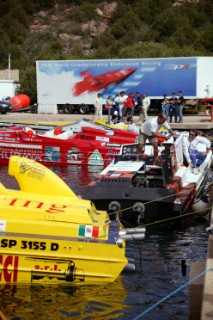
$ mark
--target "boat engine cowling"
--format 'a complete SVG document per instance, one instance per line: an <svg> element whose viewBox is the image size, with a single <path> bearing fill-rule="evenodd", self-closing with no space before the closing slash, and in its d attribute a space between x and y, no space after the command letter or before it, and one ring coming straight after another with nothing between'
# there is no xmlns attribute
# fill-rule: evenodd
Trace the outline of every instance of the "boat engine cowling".
<svg viewBox="0 0 213 320"><path fill-rule="evenodd" d="M140 241L145 239L145 236L146 228L142 227L141 228L137 227L135 228L129 228L120 230L118 234L118 239L117 237L116 242L119 247L123 247L124 241Z"/></svg>

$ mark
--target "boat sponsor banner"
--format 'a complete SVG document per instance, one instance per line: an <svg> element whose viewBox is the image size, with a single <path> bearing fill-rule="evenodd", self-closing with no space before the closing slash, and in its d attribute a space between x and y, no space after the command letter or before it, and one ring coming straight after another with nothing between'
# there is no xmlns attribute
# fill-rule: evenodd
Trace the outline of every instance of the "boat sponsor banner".
<svg viewBox="0 0 213 320"><path fill-rule="evenodd" d="M48 162L59 162L60 160L60 147L50 146L46 146L45 149L45 161Z"/></svg>
<svg viewBox="0 0 213 320"><path fill-rule="evenodd" d="M117 148L121 148L121 144L115 143L106 143L106 146L109 147Z"/></svg>
<svg viewBox="0 0 213 320"><path fill-rule="evenodd" d="M6 231L6 220L0 220L0 231Z"/></svg>
<svg viewBox="0 0 213 320"><path fill-rule="evenodd" d="M97 226L81 225L79 225L78 234L79 238L80 237L97 238L99 235L99 227Z"/></svg>
<svg viewBox="0 0 213 320"><path fill-rule="evenodd" d="M213 69L213 57L208 57L204 56L206 57L198 57L197 60L197 97L200 98L209 97L213 97L213 81L210 79L212 79Z"/></svg>
<svg viewBox="0 0 213 320"><path fill-rule="evenodd" d="M38 104L54 104L56 103L63 104L67 101L72 101L73 104L86 103L92 103L97 95L97 91L101 93L104 100L110 95L114 96L119 92L124 91L128 94L133 91L140 91L143 87L143 92L147 92L152 99L161 98L166 88L168 94L182 90L185 97L192 97L196 96L197 57L179 57L177 58L158 58L136 59L121 59L99 60L85 60L37 61L36 66L38 93ZM58 90L59 83L64 83L60 90ZM201 83L209 84L205 80ZM164 79L164 81L159 81L159 79Z"/></svg>
<svg viewBox="0 0 213 320"><path fill-rule="evenodd" d="M42 154L40 154L36 153L37 151L35 150L35 153L32 153L30 153L34 150L27 150L23 152L24 151L16 150L1 150L1 146L0 148L0 159L4 159L9 160L11 156L18 156L28 158L38 162L42 161Z"/></svg>
<svg viewBox="0 0 213 320"><path fill-rule="evenodd" d="M142 161L120 161L117 163L113 165L115 166L111 167L110 166L110 171L114 170L124 172L136 172L142 168L144 164L144 162Z"/></svg>
<svg viewBox="0 0 213 320"><path fill-rule="evenodd" d="M7 282L5 283L13 282L17 282L18 276L18 272L19 258L18 256L8 255L9 256L4 255L0 255L0 282Z"/></svg>
<svg viewBox="0 0 213 320"><path fill-rule="evenodd" d="M114 135L114 131L112 130L108 130L106 134L110 136L113 136Z"/></svg>
<svg viewBox="0 0 213 320"><path fill-rule="evenodd" d="M102 165L102 166L104 165L104 161L102 156L98 150L96 149L89 158L88 163L88 165Z"/></svg>
<svg viewBox="0 0 213 320"><path fill-rule="evenodd" d="M21 149L21 148L25 149L23 148L30 149L40 149L41 151L42 147L41 145L34 145L24 144L10 143L6 143L0 142L0 146L5 147L13 148L17 148Z"/></svg>
<svg viewBox="0 0 213 320"><path fill-rule="evenodd" d="M81 164L83 159L83 154L74 153L69 151L70 152L66 153L65 158L67 159L67 163L74 164Z"/></svg>
<svg viewBox="0 0 213 320"><path fill-rule="evenodd" d="M96 139L98 141L102 141L109 142L109 138L97 136Z"/></svg>

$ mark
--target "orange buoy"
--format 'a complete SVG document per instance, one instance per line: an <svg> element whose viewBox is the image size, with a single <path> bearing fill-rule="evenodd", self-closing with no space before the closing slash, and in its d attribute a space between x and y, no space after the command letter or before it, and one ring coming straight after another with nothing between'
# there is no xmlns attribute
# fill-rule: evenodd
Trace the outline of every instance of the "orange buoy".
<svg viewBox="0 0 213 320"><path fill-rule="evenodd" d="M15 111L23 109L29 106L30 104L30 99L28 95L24 94L20 94L10 98L9 101L11 104L13 108L13 111Z"/></svg>

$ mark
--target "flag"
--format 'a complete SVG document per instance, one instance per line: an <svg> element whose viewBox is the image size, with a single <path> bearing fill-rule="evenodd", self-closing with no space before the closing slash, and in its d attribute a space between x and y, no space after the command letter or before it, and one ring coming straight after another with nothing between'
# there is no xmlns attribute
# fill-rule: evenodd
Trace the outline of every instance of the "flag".
<svg viewBox="0 0 213 320"><path fill-rule="evenodd" d="M78 236L82 237L93 238L97 238L99 235L99 227L97 226L83 225L79 225L78 234Z"/></svg>

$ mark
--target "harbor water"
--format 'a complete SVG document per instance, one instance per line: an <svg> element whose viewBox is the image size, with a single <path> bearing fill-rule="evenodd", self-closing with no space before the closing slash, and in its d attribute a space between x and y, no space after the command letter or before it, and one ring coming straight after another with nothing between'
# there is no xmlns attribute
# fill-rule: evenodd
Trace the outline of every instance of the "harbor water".
<svg viewBox="0 0 213 320"><path fill-rule="evenodd" d="M207 253L208 236L206 230L208 223L208 216L198 218L191 216L175 225L167 222L163 224L147 227L146 237L145 241L137 242L128 242L127 247L127 257L136 264L136 271L124 271L115 283L98 286L80 286L82 287L47 285L6 285L0 287L0 309L7 319L14 320L64 320L73 319L92 320L113 319L126 320L130 319L171 320L185 320L189 318L189 274L192 263L205 261ZM102 169L95 167L91 168L74 166L60 168L56 167L50 168L58 175L79 195L86 186L97 174ZM7 166L0 166L1 181L7 188L19 188L15 180L7 175ZM158 304L160 300L165 300Z"/></svg>

